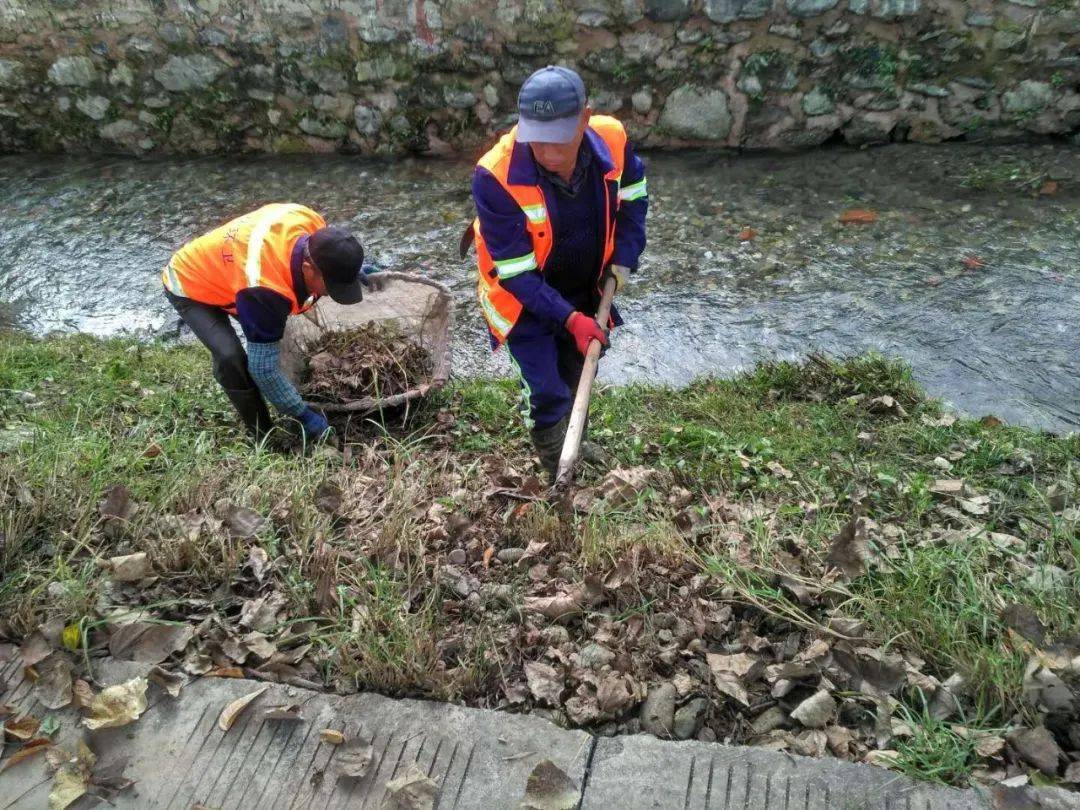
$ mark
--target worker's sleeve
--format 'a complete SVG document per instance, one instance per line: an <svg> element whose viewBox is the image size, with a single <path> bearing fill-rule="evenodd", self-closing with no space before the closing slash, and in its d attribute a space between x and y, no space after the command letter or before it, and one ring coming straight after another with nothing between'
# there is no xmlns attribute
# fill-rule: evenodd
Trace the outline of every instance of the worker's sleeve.
<svg viewBox="0 0 1080 810"><path fill-rule="evenodd" d="M539 270L525 214L509 194L486 169L479 167L474 172L472 189L483 239L494 262L501 286L517 299L524 308L536 316L550 321L560 329L575 309L557 291L548 284Z"/></svg>
<svg viewBox="0 0 1080 810"><path fill-rule="evenodd" d="M237 318L247 339L248 370L263 396L283 414L299 416L306 408L300 395L281 370L279 364L280 342L284 334L286 321L292 309L290 302L281 294L265 288L249 288L239 291L236 302Z"/></svg>
<svg viewBox="0 0 1080 810"><path fill-rule="evenodd" d="M284 334L287 319L292 310L291 302L283 295L273 290L263 287L252 287L238 291L236 298L237 319L248 342L267 343L280 341Z"/></svg>
<svg viewBox="0 0 1080 810"><path fill-rule="evenodd" d="M644 164L634 151L628 140L624 155L624 168L619 192L620 206L616 219L615 242L611 263L625 266L633 270L637 269L640 256L643 252L646 244L646 232L645 223L648 205L647 186Z"/></svg>
<svg viewBox="0 0 1080 810"><path fill-rule="evenodd" d="M249 343L247 348L248 360L248 368L251 375L263 396L281 413L297 417L305 411L306 407L299 393L282 371L279 364L280 342L256 343Z"/></svg>

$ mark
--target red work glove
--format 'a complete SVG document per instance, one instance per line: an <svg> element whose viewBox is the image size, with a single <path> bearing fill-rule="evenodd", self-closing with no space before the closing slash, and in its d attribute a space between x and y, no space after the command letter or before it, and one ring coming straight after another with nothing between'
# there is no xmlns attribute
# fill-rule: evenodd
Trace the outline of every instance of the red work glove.
<svg viewBox="0 0 1080 810"><path fill-rule="evenodd" d="M597 340L604 346L608 346L608 338L595 319L587 316L580 312L574 311L567 320L565 325L567 330L571 333L575 341L577 348L581 354L585 355L592 340Z"/></svg>

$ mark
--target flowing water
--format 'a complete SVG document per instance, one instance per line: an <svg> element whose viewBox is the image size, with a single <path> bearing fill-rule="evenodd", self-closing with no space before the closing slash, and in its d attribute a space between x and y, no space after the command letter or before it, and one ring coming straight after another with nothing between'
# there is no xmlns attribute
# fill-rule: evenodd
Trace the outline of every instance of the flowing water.
<svg viewBox="0 0 1080 810"><path fill-rule="evenodd" d="M650 242L639 273L619 300L626 321L600 371L608 383L638 380L680 385L699 375L728 375L764 358L795 358L815 349L842 356L872 349L906 358L930 392L973 414L994 413L1009 421L1061 431L1080 429L1080 149L1059 145L976 147L904 145L873 150L829 149L793 155L656 154L649 156ZM224 220L269 201L303 202L359 233L371 256L387 267L424 272L450 285L460 301L454 360L460 374L506 371L503 355L491 356L474 299L472 261L457 258L458 238L471 213L468 163L411 160L384 163L339 157L163 160L8 156L0 158L0 296L4 317L35 331L80 330L104 335L129 330L159 333L175 325L175 315L160 294L159 271L177 246ZM844 226L837 221L843 211L856 208L876 211L874 224ZM744 227L757 231L754 239L739 241Z"/></svg>

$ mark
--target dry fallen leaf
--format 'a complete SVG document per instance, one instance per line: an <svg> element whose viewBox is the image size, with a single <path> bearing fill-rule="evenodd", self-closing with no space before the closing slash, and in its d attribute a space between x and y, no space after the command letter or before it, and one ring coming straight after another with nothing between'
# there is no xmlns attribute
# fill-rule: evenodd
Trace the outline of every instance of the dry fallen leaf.
<svg viewBox="0 0 1080 810"><path fill-rule="evenodd" d="M549 760L543 760L536 765L528 777L524 796L519 808L523 810L576 810L580 796L578 786L570 779L566 773Z"/></svg>
<svg viewBox="0 0 1080 810"><path fill-rule="evenodd" d="M836 702L826 690L821 690L804 700L791 712L790 717L808 728L824 728L836 710Z"/></svg>
<svg viewBox="0 0 1080 810"><path fill-rule="evenodd" d="M744 227L740 232L738 236L739 242L747 242L752 241L757 238L758 233L755 229L748 227Z"/></svg>
<svg viewBox="0 0 1080 810"><path fill-rule="evenodd" d="M877 215L875 211L864 209L852 209L842 212L839 218L839 222L844 225L861 224L871 224L877 221Z"/></svg>
<svg viewBox="0 0 1080 810"><path fill-rule="evenodd" d="M1041 196L1054 196L1058 194L1060 190L1060 184L1058 181L1051 179L1047 179L1040 188L1038 194Z"/></svg>
<svg viewBox="0 0 1080 810"><path fill-rule="evenodd" d="M238 679L243 679L245 674L242 668L233 666L228 666L224 667L217 667L205 673L206 677L214 677Z"/></svg>
<svg viewBox="0 0 1080 810"><path fill-rule="evenodd" d="M266 632L272 629L278 622L278 618L285 605L285 597L280 593L275 591L265 596L246 601L241 608L241 613L239 622L241 627L251 630L256 630Z"/></svg>
<svg viewBox="0 0 1080 810"><path fill-rule="evenodd" d="M561 704L561 695L565 687L564 680L552 666L539 662L525 662L524 668L529 690L538 701L546 705L556 707Z"/></svg>
<svg viewBox="0 0 1080 810"><path fill-rule="evenodd" d="M187 681L183 676L178 673L168 671L159 666L155 666L148 672L148 678L172 697L177 698Z"/></svg>
<svg viewBox="0 0 1080 810"><path fill-rule="evenodd" d="M882 396L871 398L866 403L867 410L872 413L892 415L901 418L905 418L908 414L903 407L896 399L889 395L882 395Z"/></svg>
<svg viewBox="0 0 1080 810"><path fill-rule="evenodd" d="M104 496L99 503L99 514L107 525L117 522L123 522L131 519L136 511L136 505L132 502L129 490L123 484L116 484L106 489L103 494Z"/></svg>
<svg viewBox="0 0 1080 810"><path fill-rule="evenodd" d="M124 726L138 718L147 709L146 692L149 684L145 677L136 677L124 683L106 688L94 698L89 707L90 715L83 720L85 727L91 730Z"/></svg>
<svg viewBox="0 0 1080 810"><path fill-rule="evenodd" d="M1005 739L999 736L988 734L977 738L974 748L978 756L985 758L994 757L1001 753L1005 746Z"/></svg>
<svg viewBox="0 0 1080 810"><path fill-rule="evenodd" d="M756 657L743 653L728 655L713 653L708 653L706 658L711 671L723 671L730 672L750 682L757 680L760 675L764 670L764 663Z"/></svg>
<svg viewBox="0 0 1080 810"><path fill-rule="evenodd" d="M334 729L325 729L320 732L320 739L325 743L332 745L340 745L344 743L345 738L342 732Z"/></svg>
<svg viewBox="0 0 1080 810"><path fill-rule="evenodd" d="M402 776L397 779L387 782L385 787L386 793L381 806L386 810L434 810L439 791L437 783L420 770L414 761Z"/></svg>
<svg viewBox="0 0 1080 810"><path fill-rule="evenodd" d="M120 582L137 582L152 575L152 568L148 556L144 551L138 553L110 558L106 564L114 580Z"/></svg>
<svg viewBox="0 0 1080 810"><path fill-rule="evenodd" d="M300 721L304 719L301 713L301 708L299 704L290 704L286 705L279 705L267 707L263 712L264 718L268 720L279 720Z"/></svg>
<svg viewBox="0 0 1080 810"><path fill-rule="evenodd" d="M747 685L758 679L764 670L763 661L743 653L728 655L709 653L706 657L716 688L745 706L749 706L749 695Z"/></svg>
<svg viewBox="0 0 1080 810"><path fill-rule="evenodd" d="M337 751L334 761L339 777L356 778L361 778L367 773L373 758L373 750L370 743L362 740L358 740ZM322 733L333 732L331 728Z"/></svg>
<svg viewBox="0 0 1080 810"><path fill-rule="evenodd" d="M961 509L966 512L973 515L985 515L989 513L990 509L990 497L986 495L976 495L969 498L960 498L957 502Z"/></svg>
<svg viewBox="0 0 1080 810"><path fill-rule="evenodd" d="M603 508L607 510L615 510L635 501L651 486L657 475L657 470L641 466L629 468L618 467L610 471L597 488Z"/></svg>
<svg viewBox="0 0 1080 810"><path fill-rule="evenodd" d="M244 646L253 654L259 658L266 660L271 659L278 651L277 645L267 639L266 635L255 630L244 635L240 640Z"/></svg>
<svg viewBox="0 0 1080 810"><path fill-rule="evenodd" d="M249 551L247 566L251 569L252 573L260 583L265 579L267 571L270 566L268 556L265 550L258 546L252 546Z"/></svg>
<svg viewBox="0 0 1080 810"><path fill-rule="evenodd" d="M36 698L48 709L59 709L70 704L73 697L73 665L65 652L55 652L39 664L38 668L39 676L34 688Z"/></svg>
<svg viewBox="0 0 1080 810"><path fill-rule="evenodd" d="M3 728L5 734L15 739L24 741L29 740L34 736L40 725L40 720L29 714L10 719L4 723Z"/></svg>
<svg viewBox="0 0 1080 810"><path fill-rule="evenodd" d="M88 748L84 742L80 741L75 756L60 747L51 748L47 753L50 766L56 771L53 786L49 796L49 810L62 810L86 793L96 759L96 755Z"/></svg>
<svg viewBox="0 0 1080 810"><path fill-rule="evenodd" d="M523 606L526 611L538 613L554 621L565 622L581 614L585 595L583 591L578 588L568 593L561 593L548 597L524 597Z"/></svg>
<svg viewBox="0 0 1080 810"><path fill-rule="evenodd" d="M173 653L183 651L194 634L193 627L187 624L165 624L158 622L137 621L115 627L109 640L109 652L116 658L152 664L158 664L170 657Z"/></svg>
<svg viewBox="0 0 1080 810"><path fill-rule="evenodd" d="M52 651L52 646L40 631L36 631L27 638L19 648L19 653L23 667L32 667L50 655Z"/></svg>
<svg viewBox="0 0 1080 810"><path fill-rule="evenodd" d="M616 563L615 567L604 577L603 588L613 591L617 590L632 582L635 576L636 562L641 550L640 546L635 546L622 556Z"/></svg>
<svg viewBox="0 0 1080 810"><path fill-rule="evenodd" d="M53 786L48 798L49 810L63 810L86 793L87 787L87 780L83 773L72 767L63 767L57 771L54 779Z"/></svg>
<svg viewBox="0 0 1080 810"><path fill-rule="evenodd" d="M859 647L852 649L848 644L836 645L832 652L839 666L853 676L875 688L886 693L893 693L904 685L906 672L905 661L899 654L869 647Z"/></svg>
<svg viewBox="0 0 1080 810"><path fill-rule="evenodd" d="M865 573L869 556L869 546L865 518L861 517L854 517L833 537L828 555L825 562L827 569L834 568L839 569L847 579L852 579Z"/></svg>
<svg viewBox="0 0 1080 810"><path fill-rule="evenodd" d="M872 750L867 753L865 759L866 763L880 767L887 768L896 766L900 758L899 752L892 750Z"/></svg>
<svg viewBox="0 0 1080 810"><path fill-rule="evenodd" d="M489 545L484 550L482 562L484 570L488 570L490 566L490 562L494 554L495 550L494 546Z"/></svg>
<svg viewBox="0 0 1080 810"><path fill-rule="evenodd" d="M627 681L628 676L610 674L603 679L597 689L597 701L599 710L610 717L619 717L632 707L636 702L636 696L632 693Z"/></svg>
<svg viewBox="0 0 1080 810"><path fill-rule="evenodd" d="M266 519L256 512L246 507L238 506L229 506L226 512L225 523L233 537L244 539L252 539L266 524Z"/></svg>
<svg viewBox="0 0 1080 810"><path fill-rule="evenodd" d="M80 708L89 707L94 698L95 694L87 681L80 679L76 679L72 686L73 696L72 705L76 708Z"/></svg>
<svg viewBox="0 0 1080 810"><path fill-rule="evenodd" d="M224 707L218 719L218 726L221 730L226 732L230 730L239 716L248 705L269 689L269 685L265 685L250 693L234 700Z"/></svg>
<svg viewBox="0 0 1080 810"><path fill-rule="evenodd" d="M925 414L921 416L921 422L927 426L936 427L950 427L956 423L957 418L954 414L946 413L939 417L931 417Z"/></svg>
<svg viewBox="0 0 1080 810"><path fill-rule="evenodd" d="M10 768L27 759L43 752L50 748L53 744L49 738L43 737L27 741L22 747L18 749L0 765L0 773L2 773Z"/></svg>

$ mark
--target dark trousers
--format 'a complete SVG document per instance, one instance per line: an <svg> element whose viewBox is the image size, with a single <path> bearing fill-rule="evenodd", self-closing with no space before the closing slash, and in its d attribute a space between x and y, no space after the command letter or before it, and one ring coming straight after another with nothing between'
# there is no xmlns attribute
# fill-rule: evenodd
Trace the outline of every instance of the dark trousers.
<svg viewBox="0 0 1080 810"><path fill-rule="evenodd" d="M183 321L212 354L213 375L235 408L248 431L259 438L272 428L272 420L261 394L248 369L246 353L232 326L229 316L223 309L175 295L166 289L164 293Z"/></svg>
<svg viewBox="0 0 1080 810"><path fill-rule="evenodd" d="M536 429L551 427L569 414L584 364L584 357L579 353L571 336L565 331L541 321L527 312L522 313L507 339L507 347L520 374L524 396L527 402L527 415Z"/></svg>

